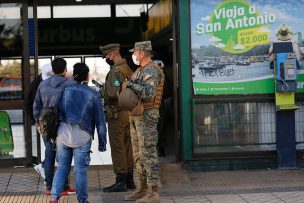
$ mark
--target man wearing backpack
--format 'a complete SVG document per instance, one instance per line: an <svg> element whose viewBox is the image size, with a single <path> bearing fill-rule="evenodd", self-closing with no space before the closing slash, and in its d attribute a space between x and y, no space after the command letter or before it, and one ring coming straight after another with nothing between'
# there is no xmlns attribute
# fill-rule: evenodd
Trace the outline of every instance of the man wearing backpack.
<svg viewBox="0 0 304 203"><path fill-rule="evenodd" d="M57 106L58 101L58 97L64 87L65 87L74 83L65 77L67 71L66 62L63 58L55 58L51 63L52 67L53 75L47 79L41 82L38 88L35 98L33 106L33 115L36 122L36 127L39 133L39 118L44 115L41 115L42 110L46 108ZM46 188L45 193L46 195L50 195L51 193L52 184L54 175L54 171L55 161L56 152L54 148L54 143L49 139L42 137L45 145L45 158L43 162L43 166L45 173ZM65 181L65 186L62 195L72 194L77 193L75 189L69 187L68 178Z"/></svg>
<svg viewBox="0 0 304 203"><path fill-rule="evenodd" d="M42 81L47 79L52 75L53 75L52 67L50 63L47 63L41 67L41 74L40 74L31 82L28 93L27 94L25 99L26 109L27 114L31 116L31 119L34 123L33 110L33 105L36 93L40 84ZM38 164L34 166L34 168L41 176L44 180L45 179L45 175L44 170L41 163ZM37 135L40 136L38 132L37 131Z"/></svg>

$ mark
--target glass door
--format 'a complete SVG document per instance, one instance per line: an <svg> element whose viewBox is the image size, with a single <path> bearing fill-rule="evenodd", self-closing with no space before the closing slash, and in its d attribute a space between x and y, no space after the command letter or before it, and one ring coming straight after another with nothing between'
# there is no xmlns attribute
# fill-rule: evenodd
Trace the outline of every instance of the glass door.
<svg viewBox="0 0 304 203"><path fill-rule="evenodd" d="M0 164L3 167L14 165L27 165L31 163L33 159L32 152L32 145L30 121L30 116L26 113L25 106L25 99L30 82L30 70L29 55L30 51L29 47L28 16L28 6L27 1L4 1L0 0Z"/></svg>

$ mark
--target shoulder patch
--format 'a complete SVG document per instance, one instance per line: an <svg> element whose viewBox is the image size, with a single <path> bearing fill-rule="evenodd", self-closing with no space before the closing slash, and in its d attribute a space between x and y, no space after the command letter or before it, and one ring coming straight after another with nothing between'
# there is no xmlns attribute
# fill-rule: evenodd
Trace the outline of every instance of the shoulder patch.
<svg viewBox="0 0 304 203"><path fill-rule="evenodd" d="M120 81L118 80L114 80L113 85L117 87L120 86Z"/></svg>
<svg viewBox="0 0 304 203"><path fill-rule="evenodd" d="M145 74L143 77L143 81L145 81L153 76L149 74Z"/></svg>

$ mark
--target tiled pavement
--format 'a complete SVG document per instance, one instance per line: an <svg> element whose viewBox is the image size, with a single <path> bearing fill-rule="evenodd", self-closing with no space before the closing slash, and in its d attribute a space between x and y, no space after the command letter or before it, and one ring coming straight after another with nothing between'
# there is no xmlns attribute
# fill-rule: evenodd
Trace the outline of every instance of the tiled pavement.
<svg viewBox="0 0 304 203"><path fill-rule="evenodd" d="M161 165L161 202L166 203L263 203L261 202L270 203L304 203L304 169L290 170L271 170L249 171L234 171L212 172L193 172L185 171L177 164L166 163ZM31 168L22 168L14 169L0 169L0 203L23 202L34 203L47 203L50 197L43 195L44 186L43 181L35 171ZM126 193L103 193L102 188L113 183L115 178L110 166L102 166L98 167L91 167L88 174L89 190L89 201L95 203L110 203L121 202ZM61 198L59 202L70 203L77 203L76 195L70 195ZM74 178L72 172L70 177L72 186Z"/></svg>

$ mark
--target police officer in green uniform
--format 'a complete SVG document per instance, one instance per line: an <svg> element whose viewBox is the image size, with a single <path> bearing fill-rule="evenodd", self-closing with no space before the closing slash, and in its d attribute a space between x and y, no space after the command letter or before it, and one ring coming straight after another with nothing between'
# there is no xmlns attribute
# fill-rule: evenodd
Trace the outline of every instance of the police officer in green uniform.
<svg viewBox="0 0 304 203"><path fill-rule="evenodd" d="M130 134L129 116L127 111L121 108L118 103L118 94L122 87L123 82L133 74L125 59L122 58L119 51L121 45L117 44L109 44L105 46L100 46L100 50L108 63L112 62L113 63L107 75L104 87L102 91L102 95L104 98L104 102L106 105L106 113L108 124L108 128L112 159L114 171L116 175L116 181L113 185L103 189L104 192L123 192L128 190L126 189L135 189L135 186L133 176L133 158L131 141Z"/></svg>
<svg viewBox="0 0 304 203"><path fill-rule="evenodd" d="M132 75L130 80L126 82L126 86L134 91L141 100L144 110L142 115L133 115L133 110L130 114L130 128L132 143L133 153L138 180L137 189L131 194L125 195L125 200L132 201L136 201L136 203L160 203L159 192L159 175L160 167L156 148L158 137L157 126L159 118L159 108L161 103L165 78L162 69L153 63L151 59L152 53L152 46L150 41L143 41L141 42L136 42L133 49L131 49L133 62L140 67Z"/></svg>

